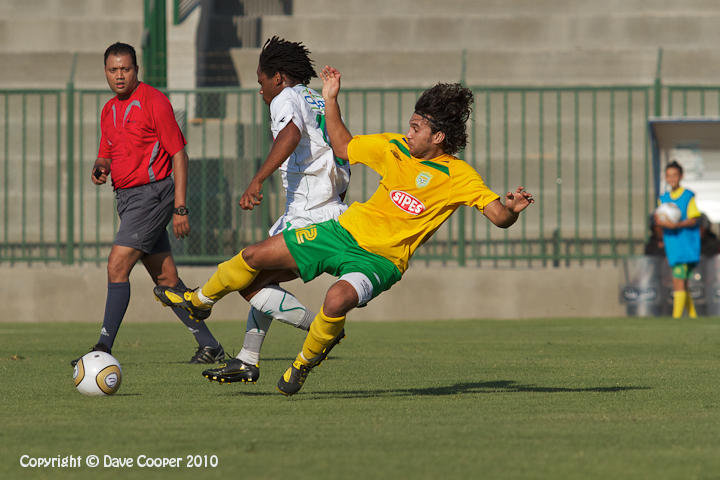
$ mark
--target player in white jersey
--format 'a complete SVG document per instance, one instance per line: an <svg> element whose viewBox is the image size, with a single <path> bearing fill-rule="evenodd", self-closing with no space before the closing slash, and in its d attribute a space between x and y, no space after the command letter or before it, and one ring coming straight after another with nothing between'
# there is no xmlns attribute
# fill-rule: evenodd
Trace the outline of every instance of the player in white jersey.
<svg viewBox="0 0 720 480"><path fill-rule="evenodd" d="M336 218L348 207L343 201L350 177L349 162L335 158L328 140L324 118L325 112L323 96L306 86L311 78L317 76L307 49L302 43L289 42L275 36L266 42L261 52L257 74L263 100L270 106L271 128L274 140L271 150L263 164L240 199L240 207L251 210L262 201L262 183L276 170L280 169L286 194L285 211L268 232L272 236L287 228L298 228ZM261 347L273 318L307 331L315 315L277 283L296 278L295 272L266 272L244 291L240 292L251 304L243 347L237 357L229 360L218 368L204 371L203 375L210 380L224 383L257 381L259 374L258 366Z"/></svg>
<svg viewBox="0 0 720 480"><path fill-rule="evenodd" d="M270 101L271 127L274 139L292 121L301 133L297 147L279 168L282 174L283 186L286 192L286 203L285 212L271 228L269 234L274 235L287 228L298 228L311 224L337 218L347 207L341 199L348 185L350 172L348 162L336 159L323 131L324 121L324 101L319 93L302 84L298 84L291 87L286 87Z"/></svg>

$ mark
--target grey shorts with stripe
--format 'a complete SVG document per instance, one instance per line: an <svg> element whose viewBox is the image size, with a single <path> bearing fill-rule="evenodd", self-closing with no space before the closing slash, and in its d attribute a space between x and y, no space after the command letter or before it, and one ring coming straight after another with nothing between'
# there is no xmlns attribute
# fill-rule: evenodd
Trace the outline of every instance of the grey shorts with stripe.
<svg viewBox="0 0 720 480"><path fill-rule="evenodd" d="M120 220L120 225L113 244L134 248L148 254L167 252L171 250L169 239L166 228L172 217L174 206L174 182L171 176L163 180L125 189L117 189L115 193L117 201L117 209Z"/></svg>

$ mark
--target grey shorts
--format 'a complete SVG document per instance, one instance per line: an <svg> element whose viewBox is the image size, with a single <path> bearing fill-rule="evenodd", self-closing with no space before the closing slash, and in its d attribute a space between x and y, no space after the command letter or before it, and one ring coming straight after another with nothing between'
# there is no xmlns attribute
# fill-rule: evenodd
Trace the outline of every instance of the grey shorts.
<svg viewBox="0 0 720 480"><path fill-rule="evenodd" d="M171 176L159 181L139 186L116 190L117 209L120 220L120 225L113 244L134 248L148 254L167 252L171 250L169 239L166 228L172 217L174 206L174 182Z"/></svg>

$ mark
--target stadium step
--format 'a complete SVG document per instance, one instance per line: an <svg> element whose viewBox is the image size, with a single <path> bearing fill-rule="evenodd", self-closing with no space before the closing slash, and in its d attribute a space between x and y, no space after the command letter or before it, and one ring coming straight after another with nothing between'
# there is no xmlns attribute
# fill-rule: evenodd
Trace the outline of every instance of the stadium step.
<svg viewBox="0 0 720 480"><path fill-rule="evenodd" d="M709 11L669 13L650 11L639 13L554 14L550 15L528 14L498 15L451 13L436 16L416 14L406 15L357 15L313 16L304 14L289 16L266 16L262 18L262 38L275 34L293 39L301 39L317 51L325 48L344 51L349 54L359 49L382 51L405 49L424 50L428 51L497 48L551 49L564 48L655 48L660 45L711 48L720 40L720 31L716 28L720 20L720 12Z"/></svg>
<svg viewBox="0 0 720 480"><path fill-rule="evenodd" d="M669 13L704 12L720 12L720 4L715 0L688 0L681 2L674 0L654 0L650 3L646 0L608 0L601 2L594 0L544 0L540 3L536 0L515 0L509 1L487 0L444 0L440 2L436 0L366 0L359 2L339 2L335 0L302 0L302 12L320 15L347 15L351 16L372 14L378 16L422 13L430 16L456 14L512 15L523 14L543 15L573 13L642 13L651 11Z"/></svg>
<svg viewBox="0 0 720 480"><path fill-rule="evenodd" d="M600 48L537 49L471 48L466 51L465 83L469 85L552 86L573 85L651 85L656 74L658 53L657 47L630 49ZM455 50L403 51L381 51L365 50L352 52L316 49L317 45L308 44L318 69L327 64L337 67L343 74L343 87L427 87L437 82L458 82L463 77L463 55L461 47ZM720 74L720 52L712 48L667 47L663 49L662 74L664 82L716 84ZM259 49L231 49L231 55L242 87L254 88L257 82L256 73ZM310 85L318 89L321 83L315 78Z"/></svg>

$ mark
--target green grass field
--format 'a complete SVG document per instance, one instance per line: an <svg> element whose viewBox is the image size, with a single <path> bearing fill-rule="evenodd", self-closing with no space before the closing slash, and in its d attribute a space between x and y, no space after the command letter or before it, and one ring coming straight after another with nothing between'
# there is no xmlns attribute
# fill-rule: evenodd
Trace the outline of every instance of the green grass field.
<svg viewBox="0 0 720 480"><path fill-rule="evenodd" d="M339 478L447 479L486 478L707 479L720 477L720 319L677 320L661 319L572 319L501 321L484 320L400 323L348 323L346 340L333 351L334 355L310 375L302 392L288 399L276 392L274 384L302 345L302 333L280 323L273 326L266 342L260 380L256 385L212 385L199 375L204 366L182 364L194 351L192 338L180 324L125 324L113 352L123 366L123 384L117 396L100 398L84 397L74 390L69 360L96 341L97 324L0 324L0 368L2 389L0 478L163 478L316 479ZM115 457L186 457L190 455L217 455L216 468L127 468L22 469L18 462L23 454L38 457L108 455ZM240 322L211 321L213 329L228 350L240 348L243 328Z"/></svg>

